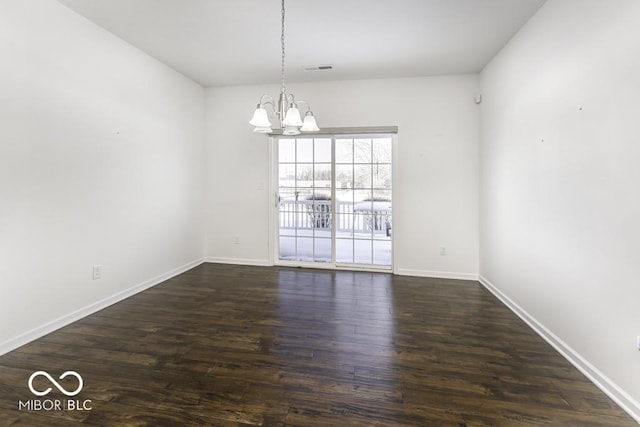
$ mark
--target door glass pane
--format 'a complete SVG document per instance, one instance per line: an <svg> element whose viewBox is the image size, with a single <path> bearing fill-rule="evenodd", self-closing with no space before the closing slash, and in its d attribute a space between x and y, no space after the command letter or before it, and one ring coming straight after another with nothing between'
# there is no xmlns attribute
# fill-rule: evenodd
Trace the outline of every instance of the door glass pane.
<svg viewBox="0 0 640 427"><path fill-rule="evenodd" d="M378 265L391 265L392 261L391 240L384 241L374 240L373 243L373 264Z"/></svg>
<svg viewBox="0 0 640 427"><path fill-rule="evenodd" d="M288 237L280 236L279 241L279 258L282 260L295 260L296 253L295 242L295 237Z"/></svg>
<svg viewBox="0 0 640 427"><path fill-rule="evenodd" d="M374 163L386 163L390 164L392 161L392 144L390 138L373 138L372 154Z"/></svg>
<svg viewBox="0 0 640 427"><path fill-rule="evenodd" d="M351 206L345 206L346 209L340 209L337 214L336 225L336 238L352 238L353 234L354 226L354 215L350 213L351 211Z"/></svg>
<svg viewBox="0 0 640 427"><path fill-rule="evenodd" d="M296 155L296 163L313 163L313 139L296 139L296 146L297 150Z"/></svg>
<svg viewBox="0 0 640 427"><path fill-rule="evenodd" d="M331 173L331 164L318 164L316 163L314 167L314 187L327 189L330 195L332 178Z"/></svg>
<svg viewBox="0 0 640 427"><path fill-rule="evenodd" d="M371 176L372 164L359 164L354 166L354 180L355 188L372 188L372 174Z"/></svg>
<svg viewBox="0 0 640 427"><path fill-rule="evenodd" d="M317 235L314 241L314 261L319 262L323 262L327 263L332 261L331 256L331 237L329 233L328 238L318 238Z"/></svg>
<svg viewBox="0 0 640 427"><path fill-rule="evenodd" d="M391 189L392 178L391 173L391 164L373 164L372 170L373 186L374 189Z"/></svg>
<svg viewBox="0 0 640 427"><path fill-rule="evenodd" d="M354 163L371 163L372 161L371 155L372 145L371 139L361 139L354 139Z"/></svg>
<svg viewBox="0 0 640 427"><path fill-rule="evenodd" d="M311 163L298 163L296 166L296 186L300 188L300 187L305 188L309 188L313 186L313 173L314 165Z"/></svg>
<svg viewBox="0 0 640 427"><path fill-rule="evenodd" d="M297 249L296 260L301 261L313 261L313 238L305 237L298 237L296 241Z"/></svg>
<svg viewBox="0 0 640 427"><path fill-rule="evenodd" d="M310 226L311 228L316 230L317 232L321 230L330 232L331 228L332 208L330 200L325 199L323 195L314 195L314 199L316 198L319 200L310 200L310 203L306 205L307 212L309 216Z"/></svg>
<svg viewBox="0 0 640 427"><path fill-rule="evenodd" d="M331 138L323 138L321 139L314 139L314 162L319 163L331 163L332 159L331 158Z"/></svg>
<svg viewBox="0 0 640 427"><path fill-rule="evenodd" d="M372 264L372 240L366 240L354 239L354 262L358 264Z"/></svg>
<svg viewBox="0 0 640 427"><path fill-rule="evenodd" d="M295 187L295 179L296 175L295 164L281 164L279 168L279 187Z"/></svg>
<svg viewBox="0 0 640 427"><path fill-rule="evenodd" d="M347 164L353 164L353 139L336 139L335 143L336 159L336 163L338 164L342 163Z"/></svg>
<svg viewBox="0 0 640 427"><path fill-rule="evenodd" d="M296 158L295 153L296 143L296 139L280 139L279 141L278 154L280 163L291 163L295 162Z"/></svg>
<svg viewBox="0 0 640 427"><path fill-rule="evenodd" d="M336 238L336 262L341 263L353 263L353 239L348 239Z"/></svg>
<svg viewBox="0 0 640 427"><path fill-rule="evenodd" d="M353 165L336 165L336 174L335 181L336 190L338 191L342 189L353 189Z"/></svg>

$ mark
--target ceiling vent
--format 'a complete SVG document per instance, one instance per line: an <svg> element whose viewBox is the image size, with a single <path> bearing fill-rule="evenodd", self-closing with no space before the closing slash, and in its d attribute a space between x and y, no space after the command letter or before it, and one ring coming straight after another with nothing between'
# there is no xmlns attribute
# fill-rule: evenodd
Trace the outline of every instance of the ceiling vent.
<svg viewBox="0 0 640 427"><path fill-rule="evenodd" d="M320 65L318 66L306 66L305 65L304 70L308 72L317 71L321 71L332 70L334 66L330 65Z"/></svg>

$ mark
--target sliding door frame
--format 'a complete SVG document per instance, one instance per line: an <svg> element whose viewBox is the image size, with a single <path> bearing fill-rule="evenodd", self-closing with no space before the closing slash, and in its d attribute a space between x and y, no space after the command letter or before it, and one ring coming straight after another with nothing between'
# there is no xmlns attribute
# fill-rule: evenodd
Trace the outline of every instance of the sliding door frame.
<svg viewBox="0 0 640 427"><path fill-rule="evenodd" d="M279 177L278 139L283 136L277 132L269 135L269 194L268 198L269 212L269 255L270 263L275 266L282 266L339 270L350 270L394 273L396 264L396 249L397 221L394 221L391 237L391 267L370 264L340 263L335 261L336 255L336 231L335 222L332 223L331 236L331 262L324 262L292 261L279 259L279 202L278 198L279 190ZM335 139L364 137L375 134L385 134L391 136L392 152L392 213L395 218L395 206L397 201L396 188L396 170L398 148L397 127L380 127L378 128L343 128L327 129L323 132L298 135L292 138L330 138L332 150L332 174L332 181L331 190L332 200L336 201L335 176L336 172L335 145ZM332 217L336 219L336 203L332 203Z"/></svg>

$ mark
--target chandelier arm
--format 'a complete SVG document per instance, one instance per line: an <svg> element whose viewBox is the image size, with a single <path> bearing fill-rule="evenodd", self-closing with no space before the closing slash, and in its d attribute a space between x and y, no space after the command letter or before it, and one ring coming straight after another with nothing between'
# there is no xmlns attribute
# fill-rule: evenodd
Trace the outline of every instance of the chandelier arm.
<svg viewBox="0 0 640 427"><path fill-rule="evenodd" d="M310 105L307 101L303 100L299 100L297 103L298 105L301 104L306 104L307 108L306 112L312 111L311 110Z"/></svg>
<svg viewBox="0 0 640 427"><path fill-rule="evenodd" d="M270 109L273 114L277 117L279 116L274 102L270 101L267 101L262 104L264 109L267 110L265 107L268 105L271 107Z"/></svg>
<svg viewBox="0 0 640 427"><path fill-rule="evenodd" d="M267 94L263 94L260 98L259 104L262 106L269 104L273 105L271 106L274 107L275 105L275 103L274 98ZM264 101L262 100L266 98L269 100L265 101Z"/></svg>

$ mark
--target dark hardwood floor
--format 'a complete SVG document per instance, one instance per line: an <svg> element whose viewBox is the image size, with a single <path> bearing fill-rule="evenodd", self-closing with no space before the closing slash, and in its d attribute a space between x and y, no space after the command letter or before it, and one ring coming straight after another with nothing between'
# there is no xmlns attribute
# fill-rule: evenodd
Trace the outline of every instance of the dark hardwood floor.
<svg viewBox="0 0 640 427"><path fill-rule="evenodd" d="M521 426L530 425L627 426L638 425L477 282L402 277L383 274L205 264L0 357L0 425L65 426L80 423L111 426L441 426ZM77 396L68 397L41 374L32 381L36 392L52 387L50 394L37 398L28 389L29 376L39 370L48 372L68 392L78 388L75 378L57 379L66 370L76 371L84 379L84 387ZM19 403L35 399L85 404L92 410L19 410Z"/></svg>

